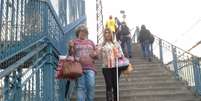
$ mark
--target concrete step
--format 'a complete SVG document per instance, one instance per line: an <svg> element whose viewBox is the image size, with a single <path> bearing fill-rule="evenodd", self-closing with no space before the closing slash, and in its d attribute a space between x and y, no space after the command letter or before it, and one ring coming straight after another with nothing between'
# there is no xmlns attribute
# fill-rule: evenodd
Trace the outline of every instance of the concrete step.
<svg viewBox="0 0 201 101"><path fill-rule="evenodd" d="M126 101L122 99L125 98L125 99L128 98L132 101L173 101L171 100L180 101L184 101L186 100L184 99L189 99L185 101L195 101L194 100L194 99L192 95L188 93L180 91L177 91L173 92L150 92L136 93L132 92L122 93L120 91L120 95L121 101ZM105 99L106 98L105 95L97 95L96 93L95 99ZM98 100L94 100L96 101ZM128 99L127 101L129 101Z"/></svg>
<svg viewBox="0 0 201 101"><path fill-rule="evenodd" d="M161 65L155 64L156 65L153 64L151 65L134 65L134 71L145 71L149 70L151 72L152 71L156 71L160 70L166 72L168 71L163 67L159 66ZM96 69L98 73L101 72L102 72L102 67L101 66L97 66Z"/></svg>
<svg viewBox="0 0 201 101"><path fill-rule="evenodd" d="M151 93L149 94L156 93L160 93L160 92L162 93L167 92L165 93L170 93L178 91L185 93L183 92L191 94L188 90L188 89L184 87L179 87L181 88L177 87L162 87L148 88L144 87L146 88L137 88L130 86L131 87L124 88L120 88L120 93L123 94L127 93L131 94L129 93L136 94L140 94ZM96 95L105 94L105 89L97 89L96 91Z"/></svg>
<svg viewBox="0 0 201 101"><path fill-rule="evenodd" d="M119 83L120 89L123 88L128 88L132 87L139 88L156 88L159 87L157 88L170 87L176 87L180 88L182 84L183 85L185 84L181 82L171 81L173 82L167 82L159 81L161 82L157 81L159 82L149 82L151 83L145 82L137 82L129 83L121 82ZM105 84L104 83L102 84L96 84L96 89L104 89L105 88Z"/></svg>
<svg viewBox="0 0 201 101"><path fill-rule="evenodd" d="M143 61L139 60L141 61L131 60L130 59L130 63L134 65L140 64L144 64L148 65L151 64L159 64L161 63L156 61L156 62ZM96 62L96 66L97 64L98 66L103 64L101 63L103 62Z"/></svg>
<svg viewBox="0 0 201 101"><path fill-rule="evenodd" d="M146 88L139 88L132 87L128 88L122 88L121 87L120 92L130 92L130 91L139 93L142 92L152 91L156 92L163 91L168 91L173 92L177 90L187 90L187 88L183 87L177 88L179 87L160 87ZM98 89L97 88L96 93L104 92L105 94L106 89Z"/></svg>
<svg viewBox="0 0 201 101"><path fill-rule="evenodd" d="M152 78L159 76L164 76L162 77L167 76L172 76L170 74L164 73L150 73L144 74L140 73L136 73L130 76L132 78L136 78L149 77L154 77ZM97 74L96 79L101 79L105 77L102 75L98 75Z"/></svg>
<svg viewBox="0 0 201 101"><path fill-rule="evenodd" d="M138 68L134 68L134 69L131 74L132 75L146 74L144 75L148 74L152 74L150 73L154 74L158 74L156 73L160 74L161 73L166 74L171 73L167 71L163 71L165 70L160 68L155 70L156 69L150 69ZM102 70L96 70L98 71L96 75L96 76L103 75Z"/></svg>
<svg viewBox="0 0 201 101"><path fill-rule="evenodd" d="M175 80L174 77L164 76L160 76L158 77L153 77L155 78L151 77L137 78L130 78L132 77L129 78L130 80L135 82L146 81L154 81L152 82L157 81L171 80ZM125 77L122 75L120 78L120 82L127 82L129 81L125 81ZM98 83L101 82L105 82L105 80L103 79L96 79L97 84Z"/></svg>
<svg viewBox="0 0 201 101"><path fill-rule="evenodd" d="M159 83L164 82L162 83L175 82L179 82L184 83L181 81L177 81L173 79L159 80L141 80L137 79L139 80L128 79L131 81L126 81L125 78L120 78L119 83L121 84L122 83L126 83L124 84L129 83L135 84L138 83L148 84L147 85L150 83L157 83L155 84ZM104 79L98 79L100 80L96 80L96 84L105 84L105 83Z"/></svg>
<svg viewBox="0 0 201 101"><path fill-rule="evenodd" d="M199 99L195 99L195 97L185 95L185 97L175 96L177 95L167 96L123 96L121 94L120 98L120 101L200 101ZM106 97L100 96L96 96L95 99L95 101L106 101ZM74 99L73 101L75 101Z"/></svg>

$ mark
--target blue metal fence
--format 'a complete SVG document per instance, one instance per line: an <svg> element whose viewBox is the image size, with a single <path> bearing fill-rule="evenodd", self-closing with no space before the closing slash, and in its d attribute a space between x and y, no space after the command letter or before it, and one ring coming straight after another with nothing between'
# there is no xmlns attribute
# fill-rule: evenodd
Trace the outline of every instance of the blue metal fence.
<svg viewBox="0 0 201 101"><path fill-rule="evenodd" d="M200 58L178 47L156 36L155 37L155 43L154 41L153 47L154 51L153 51L155 56L160 60L161 64L163 64L167 65L168 69L174 72L175 78L178 79L183 80L187 82L187 86L194 88L195 92L200 95L201 95L201 83Z"/></svg>
<svg viewBox="0 0 201 101"><path fill-rule="evenodd" d="M85 23L86 19L84 9L80 9L84 7L84 0L78 0L74 1L69 5L77 7L80 6L79 9L74 9L68 8L72 13L71 15L67 15L69 20L69 17L73 17L71 22L66 26L62 26L59 18L56 13L51 4L48 0L0 0L0 100L7 101L64 101L66 82L66 80L55 80L56 65L61 54L63 55L67 54L67 42L71 39L75 37L74 33L75 27L82 23Z"/></svg>

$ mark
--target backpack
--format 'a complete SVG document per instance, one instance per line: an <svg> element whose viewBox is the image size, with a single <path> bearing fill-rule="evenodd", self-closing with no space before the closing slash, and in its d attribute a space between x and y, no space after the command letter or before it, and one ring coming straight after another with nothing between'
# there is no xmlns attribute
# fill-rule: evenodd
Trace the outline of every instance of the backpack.
<svg viewBox="0 0 201 101"><path fill-rule="evenodd" d="M153 43L155 39L153 35L154 34L150 34L152 33L148 30L149 36L149 42L152 43Z"/></svg>
<svg viewBox="0 0 201 101"><path fill-rule="evenodd" d="M120 36L121 35L129 35L130 33L129 28L126 26L121 26Z"/></svg>

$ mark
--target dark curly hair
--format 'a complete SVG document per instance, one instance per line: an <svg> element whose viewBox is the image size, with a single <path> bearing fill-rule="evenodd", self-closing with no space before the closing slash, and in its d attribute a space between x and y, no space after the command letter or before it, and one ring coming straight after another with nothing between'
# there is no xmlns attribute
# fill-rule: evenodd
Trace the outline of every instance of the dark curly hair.
<svg viewBox="0 0 201 101"><path fill-rule="evenodd" d="M87 29L86 25L82 24L78 26L75 31L76 37L79 37L80 30L81 31L87 32L85 33L88 34L88 27Z"/></svg>

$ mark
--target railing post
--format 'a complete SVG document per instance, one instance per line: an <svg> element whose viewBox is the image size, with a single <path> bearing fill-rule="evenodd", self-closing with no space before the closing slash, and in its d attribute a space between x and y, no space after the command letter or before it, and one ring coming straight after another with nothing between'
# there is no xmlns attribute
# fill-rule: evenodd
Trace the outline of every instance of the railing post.
<svg viewBox="0 0 201 101"><path fill-rule="evenodd" d="M162 43L162 39L159 39L159 47L160 59L162 65L163 63L163 54Z"/></svg>
<svg viewBox="0 0 201 101"><path fill-rule="evenodd" d="M195 88L197 93L200 95L201 95L201 73L200 66L198 58L194 57L192 59L194 74Z"/></svg>
<svg viewBox="0 0 201 101"><path fill-rule="evenodd" d="M52 57L52 53L53 55L52 51L52 47L48 41L49 46L48 44L48 46L47 51L49 55L48 55L46 59L47 59L47 63L45 65L43 69L43 85L44 83L43 89L43 93L44 91L43 100L41 101L54 101L54 96L55 98L54 93L55 92L54 89L55 91L54 86L54 75L53 70L54 72Z"/></svg>
<svg viewBox="0 0 201 101"><path fill-rule="evenodd" d="M54 75L52 73L53 68L52 63L52 48L51 44L47 38L46 43L48 44L48 48L47 48L46 52L48 52L48 55L46 59L48 60L44 67L43 68L43 97L42 101L54 101L54 86L53 88ZM43 23L44 29L44 33L49 36L48 30L48 26L49 22L48 23L49 18L48 20L49 15L48 12L49 12L48 10L48 6L46 5L42 6L44 7L44 13L43 18L44 22Z"/></svg>
<svg viewBox="0 0 201 101"><path fill-rule="evenodd" d="M172 46L172 51L173 63L175 75L176 80L177 79L179 79L178 70L177 60L177 56L176 47L172 45L171 48Z"/></svg>
<svg viewBox="0 0 201 101"><path fill-rule="evenodd" d="M55 95L55 80L54 82L55 78L54 68L53 61L53 50L51 45L49 45L49 55L50 53L49 57L49 61L50 63L49 64L50 74L49 78L50 76L50 86L51 96L52 98L50 99L53 99L49 101L54 101Z"/></svg>
<svg viewBox="0 0 201 101"><path fill-rule="evenodd" d="M66 85L66 81L64 80L59 80L58 83L59 88L57 94L58 92L58 101L64 101L65 99L64 100L65 96Z"/></svg>
<svg viewBox="0 0 201 101"><path fill-rule="evenodd" d="M2 28L2 22L3 18L2 20L3 13L2 13L4 9L3 7L4 3L4 0L1 0L1 2L0 6L1 4L0 9L0 42L2 38L2 32L1 34Z"/></svg>
<svg viewBox="0 0 201 101"><path fill-rule="evenodd" d="M48 11L48 6L44 4L43 7L44 11L43 9L43 32L44 34L48 34L48 22L49 18L48 20L49 16Z"/></svg>
<svg viewBox="0 0 201 101"><path fill-rule="evenodd" d="M40 68L36 73L36 94L35 101L41 101L40 98L40 91L41 93L40 86L41 81L40 76L41 76L40 73Z"/></svg>
<svg viewBox="0 0 201 101"><path fill-rule="evenodd" d="M22 68L18 68L17 71L18 72L17 77L17 82L18 80L17 84L18 82L17 89L17 94L16 101L22 101L22 86L21 82L22 72Z"/></svg>
<svg viewBox="0 0 201 101"><path fill-rule="evenodd" d="M3 95L4 93L3 97L3 101L9 101L9 76L7 76L4 78L4 82Z"/></svg>
<svg viewBox="0 0 201 101"><path fill-rule="evenodd" d="M10 75L11 79L10 86L11 84L9 91L10 89L10 97L9 95L10 100L14 100L16 94L14 93L17 91L16 88L16 83L17 85L16 80L16 71L13 71L11 77Z"/></svg>
<svg viewBox="0 0 201 101"><path fill-rule="evenodd" d="M34 80L34 75L36 74L31 74L33 75L31 79L31 101L34 101L34 89L35 85ZM35 71L33 67L32 70L33 71Z"/></svg>

